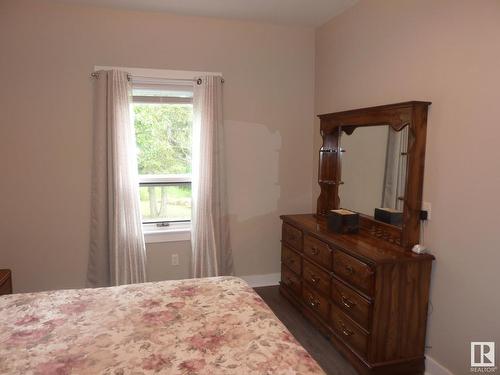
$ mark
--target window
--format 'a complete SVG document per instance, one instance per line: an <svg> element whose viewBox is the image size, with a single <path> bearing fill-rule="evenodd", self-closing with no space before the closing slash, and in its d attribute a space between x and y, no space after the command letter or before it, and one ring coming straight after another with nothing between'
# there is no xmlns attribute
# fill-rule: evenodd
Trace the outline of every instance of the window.
<svg viewBox="0 0 500 375"><path fill-rule="evenodd" d="M191 156L193 111L192 98L192 87L175 85L155 82L143 84L133 83L133 109L137 148L141 211L145 232L164 229L186 228L190 226L191 214Z"/></svg>

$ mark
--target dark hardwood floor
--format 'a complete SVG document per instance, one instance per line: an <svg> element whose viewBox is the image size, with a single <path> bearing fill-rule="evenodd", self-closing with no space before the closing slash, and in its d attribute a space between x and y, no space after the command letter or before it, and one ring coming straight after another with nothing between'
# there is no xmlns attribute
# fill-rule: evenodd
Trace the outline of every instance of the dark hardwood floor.
<svg viewBox="0 0 500 375"><path fill-rule="evenodd" d="M279 293L278 285L267 287L255 288L255 291L260 295L281 321L302 345L318 363L328 375L358 375L353 367L338 353L324 336L311 324L283 297Z"/></svg>

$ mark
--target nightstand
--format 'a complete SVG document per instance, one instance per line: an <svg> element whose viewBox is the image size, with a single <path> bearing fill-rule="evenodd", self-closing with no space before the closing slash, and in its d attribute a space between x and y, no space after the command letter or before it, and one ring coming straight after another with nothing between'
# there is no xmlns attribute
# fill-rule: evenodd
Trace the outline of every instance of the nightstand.
<svg viewBox="0 0 500 375"><path fill-rule="evenodd" d="M11 271L6 269L0 269L0 295L12 294L12 288Z"/></svg>

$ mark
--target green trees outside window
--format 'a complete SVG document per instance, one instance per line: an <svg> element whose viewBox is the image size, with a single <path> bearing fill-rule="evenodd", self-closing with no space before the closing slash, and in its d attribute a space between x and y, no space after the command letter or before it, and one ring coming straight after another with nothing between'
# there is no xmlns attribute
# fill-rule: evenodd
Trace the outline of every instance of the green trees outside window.
<svg viewBox="0 0 500 375"><path fill-rule="evenodd" d="M158 182L163 177L185 176L191 174L191 157L192 123L193 117L192 104L150 104L134 103L133 107L138 159L139 176L151 176L158 177ZM159 184L140 185L141 210L144 221L167 220L191 220L191 183L179 183L167 186L163 185Z"/></svg>

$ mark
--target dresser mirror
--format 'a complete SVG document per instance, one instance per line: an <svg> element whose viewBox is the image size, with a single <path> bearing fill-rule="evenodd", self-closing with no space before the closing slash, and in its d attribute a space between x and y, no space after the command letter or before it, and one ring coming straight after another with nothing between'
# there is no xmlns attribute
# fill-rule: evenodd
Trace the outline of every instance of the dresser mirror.
<svg viewBox="0 0 500 375"><path fill-rule="evenodd" d="M319 164L318 181L321 191L317 201L317 217L326 217L329 211L340 208L346 208L360 213L360 231L366 235L375 237L402 247L407 250L419 242L426 140L427 114L430 102L412 101L407 102L319 115L321 122L320 129L323 143L319 153ZM380 209L384 209L384 223L374 217L382 219ZM390 221L386 218L389 211Z"/></svg>
<svg viewBox="0 0 500 375"><path fill-rule="evenodd" d="M387 125L377 125L379 126L347 127L342 127L340 131L340 159L341 183L339 189L340 207L348 209L372 217L376 216L375 209L379 209L378 214L382 211L386 213L386 217L380 219L396 226L402 226L401 219L404 207L404 198L406 183L408 135L408 125L398 131ZM394 218L400 218L388 221L389 214Z"/></svg>

